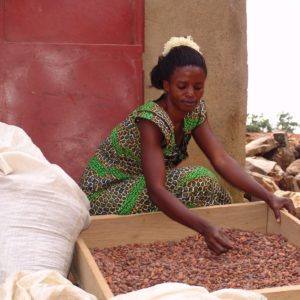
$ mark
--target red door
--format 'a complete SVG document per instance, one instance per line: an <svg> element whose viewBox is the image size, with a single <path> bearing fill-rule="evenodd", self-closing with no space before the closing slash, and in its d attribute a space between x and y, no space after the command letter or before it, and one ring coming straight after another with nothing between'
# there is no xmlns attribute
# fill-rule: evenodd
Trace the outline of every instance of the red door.
<svg viewBox="0 0 300 300"><path fill-rule="evenodd" d="M143 102L142 62L143 42L143 0L64 0L60 1L46 0L0 0L0 121L22 127L31 137L34 143L41 149L48 160L59 165L76 180L77 182L89 158L98 146L100 140L106 137L113 126L119 122L135 107Z"/></svg>

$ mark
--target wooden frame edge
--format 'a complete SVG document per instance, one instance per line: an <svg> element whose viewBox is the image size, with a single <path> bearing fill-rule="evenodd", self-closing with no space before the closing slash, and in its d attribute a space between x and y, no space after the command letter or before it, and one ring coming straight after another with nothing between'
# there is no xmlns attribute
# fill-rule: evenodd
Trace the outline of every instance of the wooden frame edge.
<svg viewBox="0 0 300 300"><path fill-rule="evenodd" d="M90 286L99 288L95 290L88 288L86 284L81 286L89 292L94 294L100 299L109 300L113 295L104 277L95 262L84 240L84 236L77 241L76 246L78 253L85 260L81 263L86 266L79 265L80 261L76 261L78 268L85 268L85 270L81 271L80 275L89 273L87 277L86 275L85 281L91 281ZM281 216L282 220L281 225L277 223L273 215L273 211L267 207L265 203L259 202L254 204L256 206L266 206L266 233L277 233L285 235L291 242L295 244L294 240L296 240L296 244L300 247L300 237L291 237L300 230L300 220L290 214L286 211L281 211ZM300 285L290 286L274 287L252 290L265 296L270 300L283 300L287 299L292 300L300 300ZM111 215L109 216L100 216L92 217L93 219L110 220L116 218L126 218L129 216L121 216ZM253 206L253 202L248 204L235 204L236 207L240 207L249 205ZM210 207L209 210L213 211L215 207ZM79 273L75 272L75 276L77 277Z"/></svg>
<svg viewBox="0 0 300 300"><path fill-rule="evenodd" d="M133 243L147 243L155 241L178 240L197 233L192 230L177 223L169 218L161 212L147 213L142 214L118 216L114 215L92 216L89 228L80 234L80 238L83 238L88 248L92 248L97 247L104 248ZM252 230L266 233L267 221L267 205L263 202L252 203L234 204L190 209L196 214L208 220L212 223L220 227L239 228L245 230ZM120 228L119 235L114 236L110 234L115 232L115 227Z"/></svg>
<svg viewBox="0 0 300 300"><path fill-rule="evenodd" d="M100 300L106 300L110 299L114 296L107 282L104 277L93 258L92 254L85 243L83 239L79 238L76 243L75 247L75 251L72 266L72 273L75 277L79 284L81 288L94 295ZM100 294L98 287L101 287Z"/></svg>
<svg viewBox="0 0 300 300"><path fill-rule="evenodd" d="M294 286L290 286L274 287L261 289L253 290L255 292L262 294L266 297L271 300L286 300L284 299L293 300L299 300L300 298L300 285L292 285Z"/></svg>
<svg viewBox="0 0 300 300"><path fill-rule="evenodd" d="M192 211L198 211L204 210L208 211L211 210L211 211L231 207L237 208L240 207L249 207L253 206L262 207L267 207L266 203L263 201L256 201L258 202L240 203L236 203L221 205L207 206L203 207L191 208ZM127 215L118 215L114 214L108 215L99 215L91 216L91 220L96 220L100 219L101 220L105 219L109 220L119 218L124 218L122 219L131 218L137 218L141 216L154 215L162 214L163 213L159 211L157 212L143 213L139 214Z"/></svg>
<svg viewBox="0 0 300 300"><path fill-rule="evenodd" d="M283 235L290 242L296 246L300 248L300 220L285 210L281 210L281 222L280 224L276 222L273 211L269 208L268 207L267 228L267 233L274 233Z"/></svg>
<svg viewBox="0 0 300 300"><path fill-rule="evenodd" d="M298 218L300 218L300 206L298 207L296 207L296 213Z"/></svg>

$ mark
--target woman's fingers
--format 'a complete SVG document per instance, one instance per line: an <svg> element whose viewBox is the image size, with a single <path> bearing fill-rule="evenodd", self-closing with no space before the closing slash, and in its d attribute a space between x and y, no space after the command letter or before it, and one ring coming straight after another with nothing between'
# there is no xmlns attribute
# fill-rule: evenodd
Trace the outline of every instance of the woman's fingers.
<svg viewBox="0 0 300 300"><path fill-rule="evenodd" d="M224 247L228 249L232 249L234 245L233 244L232 240L231 242L230 239L223 233L222 232L218 238L218 242Z"/></svg>
<svg viewBox="0 0 300 300"><path fill-rule="evenodd" d="M296 210L294 205L292 201L293 200L288 199L290 200L286 202L284 206L288 211L289 212L295 216L296 216Z"/></svg>
<svg viewBox="0 0 300 300"><path fill-rule="evenodd" d="M272 210L273 208L274 215L277 222L280 223L281 221L280 209L277 207L273 207Z"/></svg>
<svg viewBox="0 0 300 300"><path fill-rule="evenodd" d="M217 227L212 226L207 228L209 229L205 232L204 236L208 247L218 255L227 251L233 248L233 244L226 235L221 229Z"/></svg>
<svg viewBox="0 0 300 300"><path fill-rule="evenodd" d="M207 241L207 244L210 249L214 251L218 255L228 251L230 249L232 249L232 243L225 237L220 235L216 237Z"/></svg>
<svg viewBox="0 0 300 300"><path fill-rule="evenodd" d="M293 203L291 199L285 198L278 198L280 199L279 201L281 202L277 203L276 204L278 205L273 205L272 207L275 217L277 221L278 222L282 221L281 220L280 210L284 208L287 209L288 212L296 216L296 210Z"/></svg>
<svg viewBox="0 0 300 300"><path fill-rule="evenodd" d="M219 255L227 251L229 249L224 248L221 244L216 241L210 241L212 242L207 242L208 248L214 252L215 254Z"/></svg>

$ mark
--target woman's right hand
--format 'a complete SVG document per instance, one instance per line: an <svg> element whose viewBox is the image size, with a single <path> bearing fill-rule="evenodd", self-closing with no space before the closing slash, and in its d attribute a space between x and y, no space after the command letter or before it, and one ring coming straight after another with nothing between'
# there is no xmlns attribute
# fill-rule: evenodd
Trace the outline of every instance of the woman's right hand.
<svg viewBox="0 0 300 300"><path fill-rule="evenodd" d="M142 167L146 183L147 191L150 198L159 209L169 217L183 225L188 227L203 235L209 248L217 254L225 252L232 247L231 242L220 229L209 224L206 220L201 218L191 210L188 209L182 202L166 189L165 185L166 179L166 173L163 153L161 148L161 144L163 140L163 135L159 128L153 123L147 120L139 120L138 127L140 132Z"/></svg>
<svg viewBox="0 0 300 300"><path fill-rule="evenodd" d="M233 248L233 244L222 230L222 229L212 225L209 225L206 229L201 232L205 239L205 241L209 249L216 253L218 255L228 251L228 250Z"/></svg>

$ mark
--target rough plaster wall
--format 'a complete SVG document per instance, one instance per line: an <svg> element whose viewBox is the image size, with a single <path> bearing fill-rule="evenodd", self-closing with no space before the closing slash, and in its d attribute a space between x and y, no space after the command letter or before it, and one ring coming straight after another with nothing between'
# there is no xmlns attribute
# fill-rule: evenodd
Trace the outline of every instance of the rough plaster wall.
<svg viewBox="0 0 300 300"><path fill-rule="evenodd" d="M207 105L210 124L215 134L223 144L226 150L239 162L243 165L245 156L244 149L245 126L247 95L247 63L246 30L246 0L238 0L145 0L145 49L144 60L145 82L145 100L157 98L162 92L150 87L149 73L155 64L165 42L172 36L181 36L192 35L195 41L199 44L206 59L208 70L208 75L204 97ZM190 157L182 164L187 165L200 164L212 168L200 149L192 142L189 148ZM222 180L222 184L224 184L233 196L235 202L242 201L242 194Z"/></svg>

